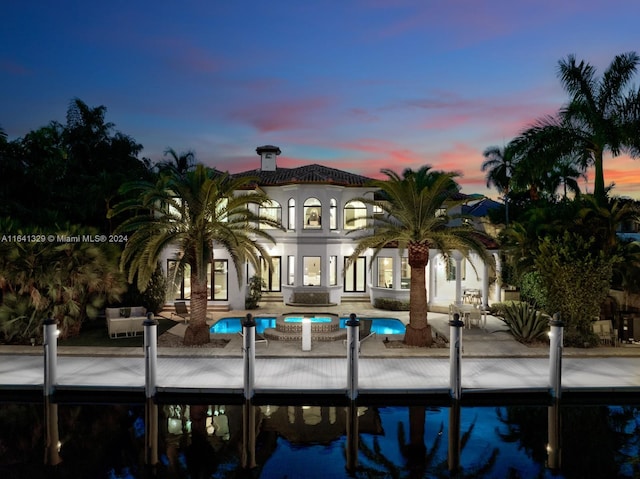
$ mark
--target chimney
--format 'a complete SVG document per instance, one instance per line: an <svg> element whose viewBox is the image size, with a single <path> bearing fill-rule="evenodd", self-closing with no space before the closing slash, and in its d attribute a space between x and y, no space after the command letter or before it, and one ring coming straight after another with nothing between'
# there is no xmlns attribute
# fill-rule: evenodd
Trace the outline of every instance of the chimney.
<svg viewBox="0 0 640 479"><path fill-rule="evenodd" d="M256 148L256 152L261 158L261 171L276 171L276 158L281 152L280 148L276 146L270 145L264 145Z"/></svg>

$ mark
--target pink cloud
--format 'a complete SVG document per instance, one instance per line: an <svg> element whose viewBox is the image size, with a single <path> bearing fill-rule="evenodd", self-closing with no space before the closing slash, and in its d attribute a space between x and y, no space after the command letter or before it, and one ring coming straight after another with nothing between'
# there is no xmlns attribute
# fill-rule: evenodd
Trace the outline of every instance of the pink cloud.
<svg viewBox="0 0 640 479"><path fill-rule="evenodd" d="M262 133L277 131L311 128L319 123L317 115L323 112L330 103L328 99L323 97L318 97L298 100L290 100L276 101L250 105L244 108L236 109L229 114L230 119L249 124Z"/></svg>

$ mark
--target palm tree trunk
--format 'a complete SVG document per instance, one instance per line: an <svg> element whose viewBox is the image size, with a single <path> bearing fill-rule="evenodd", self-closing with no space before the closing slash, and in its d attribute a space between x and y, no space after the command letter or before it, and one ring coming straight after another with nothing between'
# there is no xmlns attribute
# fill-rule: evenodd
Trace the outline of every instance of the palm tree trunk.
<svg viewBox="0 0 640 479"><path fill-rule="evenodd" d="M603 159L603 151L600 147L594 150L594 196L596 200L600 205L604 204L606 198L604 184Z"/></svg>
<svg viewBox="0 0 640 479"><path fill-rule="evenodd" d="M191 291L190 314L190 321L184 336L183 345L188 346L205 344L210 342L210 335L208 326L206 322L207 305L208 295L206 277L203 282L198 276L196 272L191 274ZM192 271L196 269L192 267Z"/></svg>
<svg viewBox="0 0 640 479"><path fill-rule="evenodd" d="M425 243L410 243L408 246L408 258L411 271L410 296L409 323L406 329L404 343L413 346L423 346L430 347L432 343L432 339L431 328L427 320L427 309L426 268L429 257L429 245Z"/></svg>

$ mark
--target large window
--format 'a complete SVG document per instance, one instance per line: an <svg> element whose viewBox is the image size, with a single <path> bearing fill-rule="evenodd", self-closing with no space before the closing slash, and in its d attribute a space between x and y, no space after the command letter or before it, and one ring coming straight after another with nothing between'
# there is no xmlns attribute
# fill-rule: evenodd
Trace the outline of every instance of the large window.
<svg viewBox="0 0 640 479"><path fill-rule="evenodd" d="M377 260L378 271L377 278L377 286L383 288L393 288L393 258L389 257L378 257Z"/></svg>
<svg viewBox="0 0 640 479"><path fill-rule="evenodd" d="M291 255L287 257L287 284L291 286L294 285L295 281L295 256Z"/></svg>
<svg viewBox="0 0 640 479"><path fill-rule="evenodd" d="M168 289L167 298L170 300L186 300L190 299L191 293L191 276L190 265L184 265L182 272L179 268L179 261L170 259L167 264L168 280ZM228 260L215 260L213 271L209 263L207 267L207 286L208 292L207 297L211 300L228 300Z"/></svg>
<svg viewBox="0 0 640 479"><path fill-rule="evenodd" d="M321 282L321 257L317 256L304 256L303 259L304 276L303 283L304 286L320 286Z"/></svg>
<svg viewBox="0 0 640 479"><path fill-rule="evenodd" d="M320 201L316 198L311 197L304 201L304 219L305 223L304 228L307 229L321 229L322 213L322 209Z"/></svg>
<svg viewBox="0 0 640 479"><path fill-rule="evenodd" d="M291 198L288 201L288 229L290 230L294 230L296 221L295 220L296 209L295 204L295 199Z"/></svg>
<svg viewBox="0 0 640 479"><path fill-rule="evenodd" d="M345 270L344 287L344 292L364 292L366 289L366 257L360 257ZM345 266L347 261L345 257Z"/></svg>
<svg viewBox="0 0 640 479"><path fill-rule="evenodd" d="M262 258L261 259L261 276L265 284L263 291L281 291L281 283L280 279L281 275L281 257L275 256L270 258L272 265L270 268L269 262Z"/></svg>
<svg viewBox="0 0 640 479"><path fill-rule="evenodd" d="M410 289L411 269L409 263L408 258L404 257L401 260L401 286L400 284L401 289Z"/></svg>
<svg viewBox="0 0 640 479"><path fill-rule="evenodd" d="M264 217L276 222L280 225L282 224L282 210L281 206L277 201L269 200L259 207L259 216ZM261 229L274 229L277 227L272 225L261 223L260 226Z"/></svg>
<svg viewBox="0 0 640 479"><path fill-rule="evenodd" d="M214 263L213 277L211 283L213 286L212 296L209 296L214 300L228 300L228 260L215 260Z"/></svg>
<svg viewBox="0 0 640 479"><path fill-rule="evenodd" d="M167 298L171 300L190 299L190 294L191 290L190 285L190 266L186 265L181 269L178 261L169 259L167 262L167 277L168 281Z"/></svg>
<svg viewBox="0 0 640 479"><path fill-rule="evenodd" d="M365 204L359 201L350 201L345 205L344 212L344 229L353 229L360 228L366 226L366 218L367 212Z"/></svg>

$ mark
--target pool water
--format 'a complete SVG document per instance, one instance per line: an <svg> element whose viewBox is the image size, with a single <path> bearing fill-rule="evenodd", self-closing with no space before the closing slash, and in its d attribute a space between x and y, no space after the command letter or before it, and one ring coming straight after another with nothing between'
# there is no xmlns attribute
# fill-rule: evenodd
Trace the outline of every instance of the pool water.
<svg viewBox="0 0 640 479"><path fill-rule="evenodd" d="M393 318L373 318L372 327L372 331L379 335L405 334L405 326L399 319ZM242 331L242 320L245 318L235 317L223 318L219 320L211 326L210 332L216 334L236 334ZM276 328L276 317L255 317L256 325L256 332L263 333L266 328ZM287 317L284 322L290 322L301 321L302 317ZM329 322L332 320L327 317L315 317L314 321L323 320L319 322ZM346 323L349 318L340 318L340 328L346 328Z"/></svg>
<svg viewBox="0 0 640 479"><path fill-rule="evenodd" d="M305 318L310 320L313 323L330 323L333 319L329 317L315 317L317 316L307 318L305 317L298 317L288 316L284 318L284 322L293 323L298 323L302 322Z"/></svg>

